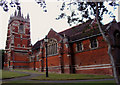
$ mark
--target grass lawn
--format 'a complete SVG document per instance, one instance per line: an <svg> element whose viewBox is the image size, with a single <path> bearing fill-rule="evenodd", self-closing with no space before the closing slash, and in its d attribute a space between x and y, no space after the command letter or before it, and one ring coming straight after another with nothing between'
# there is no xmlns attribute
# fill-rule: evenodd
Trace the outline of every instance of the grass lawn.
<svg viewBox="0 0 120 85"><path fill-rule="evenodd" d="M57 74L49 73L49 77L47 78L46 79L45 74L45 72L41 72L32 70L27 70L19 69L15 69L15 71L27 72L32 73L40 74L44 74L44 75L43 75L36 77L30 78L33 80L70 80L83 79L103 79L114 78L112 76L104 75L93 75L79 74Z"/></svg>
<svg viewBox="0 0 120 85"><path fill-rule="evenodd" d="M45 74L45 72L40 72L36 70L34 71L35 70L31 70L19 69L15 69L15 71L25 72L38 74Z"/></svg>
<svg viewBox="0 0 120 85"><path fill-rule="evenodd" d="M30 74L19 73L10 71L4 70L2 70L2 79L11 78L19 77L24 76L28 76Z"/></svg>
<svg viewBox="0 0 120 85"><path fill-rule="evenodd" d="M45 81L46 82L34 81L21 80L23 81L16 80L18 81L11 81L7 82L9 81L3 82L3 84L1 85L8 85L6 84L10 85L11 82L11 85L17 85L15 84L20 85L116 85L114 80L110 81L84 81L72 83L49 83ZM37 80L72 80L76 79L74 80L81 79L100 79L113 78L112 76L102 75L92 75L78 74L57 74L49 73L49 77L47 78L46 79L45 74L45 73L42 73L45 75L43 75L36 77L30 79ZM9 76L10 76L11 73L14 75L16 76L20 76L18 75L19 73L7 71L3 71L3 74L5 74ZM25 72L36 73L41 74L41 72L30 70L22 70L16 69L18 70L14 70L17 71ZM12 73L17 73L15 74ZM21 74L19 75L21 76Z"/></svg>
<svg viewBox="0 0 120 85"><path fill-rule="evenodd" d="M8 82L3 82L3 84L1 85L6 85L11 83L13 85L17 85L15 84L20 85L18 84L23 85L116 85L114 81L91 81L83 82L69 83L49 83L45 82L31 81L12 81Z"/></svg>
<svg viewBox="0 0 120 85"><path fill-rule="evenodd" d="M93 75L79 74L57 74L49 73L49 77L47 78L46 79L45 75L43 75L31 78L33 80L71 80L84 79L105 79L114 78L112 76L104 75Z"/></svg>

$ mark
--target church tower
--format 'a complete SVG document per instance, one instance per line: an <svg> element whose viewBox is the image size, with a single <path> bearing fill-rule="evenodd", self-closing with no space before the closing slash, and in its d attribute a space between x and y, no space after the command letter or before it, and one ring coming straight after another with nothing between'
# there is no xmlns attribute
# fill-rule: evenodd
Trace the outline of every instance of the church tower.
<svg viewBox="0 0 120 85"><path fill-rule="evenodd" d="M15 11L14 15L11 15L10 18L9 22L8 27L7 37L5 51L6 49L6 61L5 63L7 67L12 69L17 68L29 68L29 57L31 53L31 45L30 30L30 23L29 14L26 14L28 15L24 18L22 13L21 15L21 10L18 11Z"/></svg>

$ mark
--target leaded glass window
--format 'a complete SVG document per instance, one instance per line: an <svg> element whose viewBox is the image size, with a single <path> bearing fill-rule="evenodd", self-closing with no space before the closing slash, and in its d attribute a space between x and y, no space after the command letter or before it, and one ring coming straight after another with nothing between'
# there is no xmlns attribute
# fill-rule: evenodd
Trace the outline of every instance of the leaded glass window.
<svg viewBox="0 0 120 85"><path fill-rule="evenodd" d="M48 53L48 55L52 55L57 54L57 41L54 39L49 39L49 41L47 45Z"/></svg>

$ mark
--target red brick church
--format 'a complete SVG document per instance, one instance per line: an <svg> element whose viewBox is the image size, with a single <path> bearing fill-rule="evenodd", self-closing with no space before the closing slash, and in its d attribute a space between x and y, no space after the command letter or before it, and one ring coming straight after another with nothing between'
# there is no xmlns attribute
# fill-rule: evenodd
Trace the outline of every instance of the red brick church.
<svg viewBox="0 0 120 85"><path fill-rule="evenodd" d="M51 29L47 35L48 40L47 45L48 72L59 73L71 73L92 74L101 74L112 75L112 67L111 63L110 58L107 52L108 48L107 44L99 31L98 26L95 19L94 20L90 20L82 24L73 27L58 33L55 30ZM31 48L30 35L30 28L29 15L25 18L24 19L19 10L18 15L15 11L15 15L11 17L9 23L8 27L8 31L6 45L6 59L5 66L9 68L24 68L38 70L42 72L46 72L46 50L44 38L40 40L37 41ZM116 22L114 19L112 22L102 26L106 36L110 39L112 47L112 54L113 54L116 65L116 67L120 65L120 22ZM118 67L117 68L117 72L120 72L120 68ZM106 29L108 25L110 25L111 24L110 28Z"/></svg>

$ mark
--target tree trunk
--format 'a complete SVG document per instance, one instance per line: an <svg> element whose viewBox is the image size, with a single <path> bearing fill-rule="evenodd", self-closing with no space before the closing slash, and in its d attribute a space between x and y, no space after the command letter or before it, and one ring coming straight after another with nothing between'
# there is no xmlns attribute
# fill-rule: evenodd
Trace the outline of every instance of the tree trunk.
<svg viewBox="0 0 120 85"><path fill-rule="evenodd" d="M113 56L111 50L111 45L109 40L105 35L100 25L100 23L98 19L98 3L96 1L96 10L97 8L96 13L96 18L98 26L99 29L105 41L107 42L108 46L108 54L110 57L111 62L113 71L113 75L115 80L117 84L118 85L120 85L120 82L119 82L116 70L116 68ZM106 28L108 29L111 25L111 24Z"/></svg>

